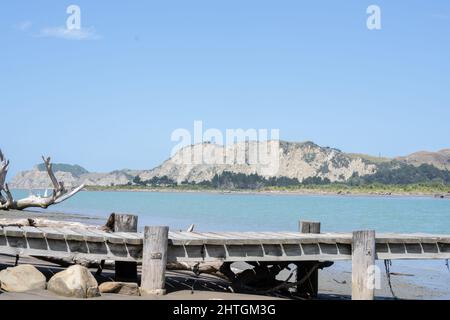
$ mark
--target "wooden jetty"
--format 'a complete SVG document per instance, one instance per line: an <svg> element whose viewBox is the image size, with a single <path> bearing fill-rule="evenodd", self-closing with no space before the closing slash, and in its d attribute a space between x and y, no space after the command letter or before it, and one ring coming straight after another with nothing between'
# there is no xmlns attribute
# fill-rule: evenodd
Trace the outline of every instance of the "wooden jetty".
<svg viewBox="0 0 450 320"><path fill-rule="evenodd" d="M416 259L450 259L450 235L378 233L369 230L346 233L320 233L320 224L312 222L300 222L299 232L199 232L171 231L165 226L146 226L143 233L137 231L137 217L123 214L131 219L117 219L122 222L127 220L134 225L131 229L124 226L113 230L117 232L107 232L95 229L12 226L0 227L0 254L23 256L66 258L82 258L92 260L117 260L116 272L130 267L135 270L137 262L142 262L142 275L141 286L142 292L149 294L164 294L165 271L167 262L187 262L192 263L215 262L287 262L305 266L316 261L329 261L352 260L352 299L374 299L374 288L370 286L373 274L369 271L375 260ZM316 287L313 291L317 289L317 271L311 275Z"/></svg>

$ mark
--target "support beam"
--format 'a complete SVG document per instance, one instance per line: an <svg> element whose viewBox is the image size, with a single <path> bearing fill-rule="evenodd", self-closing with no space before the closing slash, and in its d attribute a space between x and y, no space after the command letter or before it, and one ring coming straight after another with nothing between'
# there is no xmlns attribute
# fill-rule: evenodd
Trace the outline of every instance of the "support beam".
<svg viewBox="0 0 450 320"><path fill-rule="evenodd" d="M374 300L375 283L375 245L375 231L371 230L365 230L363 231L357 231L353 232L352 241L352 300Z"/></svg>
<svg viewBox="0 0 450 320"><path fill-rule="evenodd" d="M297 287L297 294L301 296L317 298L318 290L318 270L314 270L311 274L308 280L298 286ZM299 233L320 233L320 222L303 221L299 221ZM317 263L319 261L307 261L305 262L297 263L297 279L303 279Z"/></svg>
<svg viewBox="0 0 450 320"><path fill-rule="evenodd" d="M145 226L144 235L142 269L141 284L141 295L163 295L166 293L165 286L165 275L167 263L168 237L169 227L165 226L155 226L151 227Z"/></svg>
<svg viewBox="0 0 450 320"><path fill-rule="evenodd" d="M138 216L134 215L126 214L121 214L113 213L109 219L112 223L111 229L115 232L137 232ZM137 282L138 278L137 267L137 262L115 261L115 281L132 282Z"/></svg>

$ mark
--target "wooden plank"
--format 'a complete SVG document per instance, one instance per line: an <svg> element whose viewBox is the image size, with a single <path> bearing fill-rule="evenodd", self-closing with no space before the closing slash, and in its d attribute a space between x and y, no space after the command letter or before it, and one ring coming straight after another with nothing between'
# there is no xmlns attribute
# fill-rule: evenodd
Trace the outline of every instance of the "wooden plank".
<svg viewBox="0 0 450 320"><path fill-rule="evenodd" d="M298 241L296 242L300 244L307 243L327 243L331 244L338 243L351 244L351 235L349 234L330 233L314 234L307 234L288 232L280 232L280 243L286 242L293 242Z"/></svg>
<svg viewBox="0 0 450 320"><path fill-rule="evenodd" d="M244 239L259 239L274 240L282 238L279 234L267 232L244 232L246 233L241 233L237 234L237 238Z"/></svg>
<svg viewBox="0 0 450 320"><path fill-rule="evenodd" d="M143 243L143 241L142 234L138 233L124 232L115 232L114 235L116 235L120 237L123 237L125 241L125 243L133 245L142 245Z"/></svg>
<svg viewBox="0 0 450 320"><path fill-rule="evenodd" d="M80 234L81 233L76 232L72 229L66 228L53 228L58 232L60 232L64 234L66 240L71 241L85 241L85 239L84 235Z"/></svg>
<svg viewBox="0 0 450 320"><path fill-rule="evenodd" d="M182 238L198 240L198 239L202 240L206 240L207 238L206 236L201 233L192 231L193 232L180 231L182 232L178 232L178 235Z"/></svg>
<svg viewBox="0 0 450 320"><path fill-rule="evenodd" d="M65 240L65 236L62 232L50 227L40 227L36 228L38 229L43 233L45 238L47 239L56 240Z"/></svg>
<svg viewBox="0 0 450 320"><path fill-rule="evenodd" d="M94 233L100 237L102 237L104 240L105 241L112 243L118 244L122 244L125 243L125 238L117 235L117 234L105 232L106 231L95 229L89 229L90 232Z"/></svg>
<svg viewBox="0 0 450 320"><path fill-rule="evenodd" d="M20 228L25 232L25 236L28 238L38 238L40 239L45 238L45 235L42 231L35 227L28 226L24 226Z"/></svg>
<svg viewBox="0 0 450 320"><path fill-rule="evenodd" d="M202 232L203 236L204 235L209 239L220 239L225 240L226 238L226 237L218 233L212 232ZM170 232L169 234L169 239L170 237Z"/></svg>
<svg viewBox="0 0 450 320"><path fill-rule="evenodd" d="M73 228L71 230L83 236L85 241L92 242L105 242L105 238L94 233L87 229Z"/></svg>
<svg viewBox="0 0 450 320"><path fill-rule="evenodd" d="M450 236L446 235L439 235L420 233L405 234L387 233L376 234L378 235L376 239L377 243L434 243L438 242L445 243L450 243Z"/></svg>
<svg viewBox="0 0 450 320"><path fill-rule="evenodd" d="M4 232L6 236L11 237L24 237L25 234L24 230L18 227L14 226L8 226L4 227Z"/></svg>
<svg viewBox="0 0 450 320"><path fill-rule="evenodd" d="M352 256L352 300L374 300L375 282L375 278L374 274L375 268L375 231L371 230L366 230L362 231L357 231L353 233Z"/></svg>

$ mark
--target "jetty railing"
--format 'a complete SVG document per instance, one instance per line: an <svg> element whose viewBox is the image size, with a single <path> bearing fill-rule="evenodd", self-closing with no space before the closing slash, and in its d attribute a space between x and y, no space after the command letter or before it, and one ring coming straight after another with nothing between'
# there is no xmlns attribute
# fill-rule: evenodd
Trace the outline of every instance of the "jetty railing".
<svg viewBox="0 0 450 320"><path fill-rule="evenodd" d="M137 277L137 262L142 262L141 281L141 290L143 294L164 294L165 275L167 262L205 263L210 262L270 262L274 264L288 262L298 265L298 279L310 274L309 286L299 285L298 291L307 292L313 296L317 294L318 271L309 272L318 261L352 260L352 299L373 299L375 290L373 272L375 260L416 259L450 259L450 235L378 233L372 230L355 231L351 233L320 233L320 222L299 222L299 232L214 232L170 231L168 226L146 226L143 233L137 232L137 215L116 214L115 224L110 232L94 229L12 226L0 227L0 253L18 256L28 256L99 260L116 260L116 278L124 279Z"/></svg>

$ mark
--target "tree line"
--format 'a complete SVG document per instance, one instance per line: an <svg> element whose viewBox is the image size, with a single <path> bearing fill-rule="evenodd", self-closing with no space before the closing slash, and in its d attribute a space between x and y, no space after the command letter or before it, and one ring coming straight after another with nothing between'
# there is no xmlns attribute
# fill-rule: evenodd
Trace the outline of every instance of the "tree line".
<svg viewBox="0 0 450 320"><path fill-rule="evenodd" d="M298 187L316 185L324 185L337 184L353 186L361 186L377 184L388 185L430 184L439 184L450 185L450 172L447 170L441 170L431 165L425 164L418 166L392 162L378 165L378 171L374 174L359 176L356 172L348 180L339 182L331 182L328 178L324 178L317 176L307 178L300 181L296 178L280 177L273 177L267 178L257 174L250 174L236 173L225 171L221 174L217 174L209 181L196 182L188 181L181 182L181 185L190 186L197 186L215 189L259 189L269 187ZM179 185L176 181L166 176L158 177L154 177L148 180L143 180L138 176L133 179L133 184L141 186L154 186L173 187Z"/></svg>

